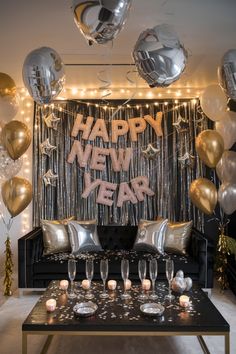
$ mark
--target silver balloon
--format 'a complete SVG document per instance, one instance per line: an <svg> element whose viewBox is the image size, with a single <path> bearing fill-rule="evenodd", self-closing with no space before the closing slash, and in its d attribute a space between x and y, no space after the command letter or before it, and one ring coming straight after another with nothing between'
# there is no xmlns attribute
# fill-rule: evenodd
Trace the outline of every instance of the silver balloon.
<svg viewBox="0 0 236 354"><path fill-rule="evenodd" d="M178 80L185 68L187 60L187 52L180 42L177 36L168 25L159 25L151 29L148 29L141 33L134 48L133 57L140 76L147 82L150 87L162 87L167 86Z"/></svg>
<svg viewBox="0 0 236 354"><path fill-rule="evenodd" d="M9 96L1 97L0 95L0 121L4 124L6 124L11 121L14 116L16 115L19 108L19 96L17 95L13 96Z"/></svg>
<svg viewBox="0 0 236 354"><path fill-rule="evenodd" d="M49 104L52 100L56 98L63 88L64 82L65 82L64 65L60 57L57 52L53 49L48 47L41 47L29 53L24 62L23 67L23 77L24 83L28 90L30 95L37 103L42 104Z"/></svg>
<svg viewBox="0 0 236 354"><path fill-rule="evenodd" d="M221 61L221 65L218 69L218 75L220 83L225 92L231 99L236 100L236 49L231 49L225 53Z"/></svg>
<svg viewBox="0 0 236 354"><path fill-rule="evenodd" d="M216 167L216 171L219 178L222 182L236 183L236 152L232 151L225 151L222 156Z"/></svg>
<svg viewBox="0 0 236 354"><path fill-rule="evenodd" d="M225 150L229 149L233 146L236 141L236 113L232 111L228 111L230 112L226 112L222 120L215 123L215 128L218 133L222 136L224 142L224 146Z"/></svg>
<svg viewBox="0 0 236 354"><path fill-rule="evenodd" d="M18 174L22 167L23 163L22 157L14 161L9 155L7 151L3 146L0 146L0 179L10 179Z"/></svg>
<svg viewBox="0 0 236 354"><path fill-rule="evenodd" d="M218 200L221 207L225 213L225 214L229 215L233 213L236 209L236 184L227 183L223 183L220 187L218 193Z"/></svg>
<svg viewBox="0 0 236 354"><path fill-rule="evenodd" d="M73 0L72 7L74 15L74 19L76 24L90 45L94 43L100 44L104 44L116 37L123 27L127 18L131 5L132 0L90 0L86 1L82 0Z"/></svg>

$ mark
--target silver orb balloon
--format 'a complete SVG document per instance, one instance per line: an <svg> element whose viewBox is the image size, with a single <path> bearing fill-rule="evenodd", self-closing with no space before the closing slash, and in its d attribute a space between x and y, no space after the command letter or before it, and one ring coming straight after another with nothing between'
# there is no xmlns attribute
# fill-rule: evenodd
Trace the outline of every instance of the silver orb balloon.
<svg viewBox="0 0 236 354"><path fill-rule="evenodd" d="M218 192L218 200L221 207L225 213L225 214L230 215L235 211L236 211L236 184L227 183L227 182L221 185Z"/></svg>
<svg viewBox="0 0 236 354"><path fill-rule="evenodd" d="M175 277L174 279L173 277L172 284L172 290L178 293L183 293L185 291L186 287L186 283L184 278L180 277Z"/></svg>
<svg viewBox="0 0 236 354"><path fill-rule="evenodd" d="M148 29L141 33L134 48L133 56L137 69L141 77L147 82L150 87L166 87L179 79L186 66L187 58L187 52L180 42L177 36L173 31L170 26L163 24L165 25L159 25L151 29Z"/></svg>
<svg viewBox="0 0 236 354"><path fill-rule="evenodd" d="M231 99L236 100L236 49L231 49L225 53L221 61L221 65L218 69L218 75L221 87L223 88L225 92Z"/></svg>
<svg viewBox="0 0 236 354"><path fill-rule="evenodd" d="M18 158L20 159L14 161L9 155L7 151L3 146L0 146L0 179L10 179L18 174L22 167L23 163L23 159L22 158Z"/></svg>
<svg viewBox="0 0 236 354"><path fill-rule="evenodd" d="M60 57L57 52L53 49L48 47L41 47L29 53L24 62L23 67L23 77L24 83L30 94L33 99L39 104L49 104L52 100L56 98L63 88L64 82L65 82L64 65Z"/></svg>
<svg viewBox="0 0 236 354"><path fill-rule="evenodd" d="M94 43L100 44L104 44L116 37L123 27L127 18L130 8L132 0L90 0L86 1L82 0L73 0L72 7L74 15L74 19L76 24L90 45Z"/></svg>

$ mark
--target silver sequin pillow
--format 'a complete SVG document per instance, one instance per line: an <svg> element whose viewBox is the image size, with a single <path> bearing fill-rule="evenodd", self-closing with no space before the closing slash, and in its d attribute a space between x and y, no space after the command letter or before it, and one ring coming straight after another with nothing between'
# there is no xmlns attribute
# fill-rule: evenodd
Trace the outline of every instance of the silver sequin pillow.
<svg viewBox="0 0 236 354"><path fill-rule="evenodd" d="M97 252L102 250L102 248L98 237L97 230L97 225L96 220L84 220L82 221L70 221L68 224L70 242L72 250L72 254L77 255L78 253L85 252L93 251Z"/></svg>
<svg viewBox="0 0 236 354"><path fill-rule="evenodd" d="M169 219L160 219L162 220L154 221L144 220L140 220L138 227L138 229L136 238L133 249L137 251L158 252L160 254L164 254L164 250L165 234L167 226L168 220Z"/></svg>
<svg viewBox="0 0 236 354"><path fill-rule="evenodd" d="M168 253L172 253L176 254L185 255L187 254L187 248L190 240L192 227L193 223L192 221L187 221L189 222L169 222L167 227L165 239L164 250Z"/></svg>

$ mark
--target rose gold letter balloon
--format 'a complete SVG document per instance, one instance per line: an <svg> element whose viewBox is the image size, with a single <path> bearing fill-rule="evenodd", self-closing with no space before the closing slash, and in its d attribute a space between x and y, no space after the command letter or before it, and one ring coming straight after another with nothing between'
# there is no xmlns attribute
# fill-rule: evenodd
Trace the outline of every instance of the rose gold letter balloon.
<svg viewBox="0 0 236 354"><path fill-rule="evenodd" d="M190 188L190 198L193 204L200 210L206 214L212 214L214 210L217 203L217 191L215 185L209 180L205 178L198 178L191 183Z"/></svg>
<svg viewBox="0 0 236 354"><path fill-rule="evenodd" d="M214 130L207 130L203 131L197 136L196 141L196 150L199 155L200 159L209 167L212 168L216 167L217 164L221 158L224 151L224 142L220 134Z"/></svg>
<svg viewBox="0 0 236 354"><path fill-rule="evenodd" d="M11 179L6 181L2 186L2 195L3 201L8 210L12 217L14 217L21 213L28 205L31 202L32 198L32 187L29 181L23 178L15 177Z"/></svg>

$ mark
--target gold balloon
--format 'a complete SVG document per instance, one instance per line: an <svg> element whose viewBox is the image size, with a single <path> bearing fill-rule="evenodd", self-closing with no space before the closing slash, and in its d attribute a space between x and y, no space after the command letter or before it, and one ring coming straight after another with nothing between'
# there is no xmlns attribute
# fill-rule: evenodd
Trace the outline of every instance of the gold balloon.
<svg viewBox="0 0 236 354"><path fill-rule="evenodd" d="M12 217L14 217L21 213L28 205L31 202L32 198L32 187L29 181L23 178L18 177L14 177L9 180L6 181L2 186L2 195L3 201L8 210Z"/></svg>
<svg viewBox="0 0 236 354"><path fill-rule="evenodd" d="M216 206L217 202L217 191L215 185L209 180L205 178L198 178L191 183L190 188L190 198L193 204L200 210L209 215L212 214Z"/></svg>
<svg viewBox="0 0 236 354"><path fill-rule="evenodd" d="M196 139L196 150L199 155L200 158L208 167L215 168L221 157L224 151L224 143L223 139L219 133L217 131L213 130L205 130L198 135Z"/></svg>
<svg viewBox="0 0 236 354"><path fill-rule="evenodd" d="M16 86L14 81L9 75L0 72L0 97L10 96L14 97L16 94Z"/></svg>
<svg viewBox="0 0 236 354"><path fill-rule="evenodd" d="M31 135L30 131L26 125L20 121L14 120L5 125L2 131L2 141L10 156L13 160L17 160L18 158L24 154L24 153L28 148L31 142Z"/></svg>

